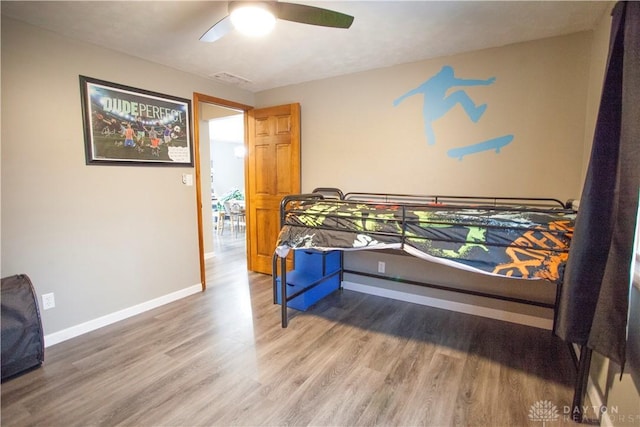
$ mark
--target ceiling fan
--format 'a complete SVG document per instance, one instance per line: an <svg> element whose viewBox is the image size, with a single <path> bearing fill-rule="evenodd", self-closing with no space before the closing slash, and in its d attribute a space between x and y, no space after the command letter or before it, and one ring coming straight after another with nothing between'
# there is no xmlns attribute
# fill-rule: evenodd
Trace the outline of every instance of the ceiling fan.
<svg viewBox="0 0 640 427"><path fill-rule="evenodd" d="M275 1L229 1L228 6L228 15L209 28L200 38L200 41L213 42L223 37L235 28L248 35L263 35L269 32L275 24L275 20L279 19L311 25L338 28L349 28L354 20L353 16L322 8L300 4Z"/></svg>

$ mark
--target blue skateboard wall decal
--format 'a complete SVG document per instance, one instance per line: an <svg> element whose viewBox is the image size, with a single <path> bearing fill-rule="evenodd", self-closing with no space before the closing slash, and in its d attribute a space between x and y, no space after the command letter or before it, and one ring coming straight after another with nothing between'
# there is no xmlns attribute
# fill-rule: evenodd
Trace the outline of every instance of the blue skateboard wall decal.
<svg viewBox="0 0 640 427"><path fill-rule="evenodd" d="M445 65L440 71L415 88L402 95L392 102L395 108L408 97L419 95L423 95L423 108L422 112L426 137L428 145L434 145L436 141L436 136L433 129L433 122L446 114L457 105L461 106L467 116L472 122L477 123L486 111L487 104L476 105L464 90L458 90L448 93L451 88L462 86L485 86L492 85L497 78L493 77L486 79L462 79L456 76L453 67ZM514 139L514 135L507 135L482 142L454 149L448 151L448 156L462 160L465 155L474 154L489 150L495 150L498 154L501 148L509 144Z"/></svg>
<svg viewBox="0 0 640 427"><path fill-rule="evenodd" d="M464 156L490 150L495 150L496 153L499 153L501 148L511 143L514 137L513 135L507 135L495 138L482 142L473 144L466 146L453 149L447 151L448 156L462 160Z"/></svg>

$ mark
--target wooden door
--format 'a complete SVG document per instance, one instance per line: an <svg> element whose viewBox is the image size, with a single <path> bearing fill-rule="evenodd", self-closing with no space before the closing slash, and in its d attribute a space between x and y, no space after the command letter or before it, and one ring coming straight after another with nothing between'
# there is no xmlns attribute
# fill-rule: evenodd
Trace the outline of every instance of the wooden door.
<svg viewBox="0 0 640 427"><path fill-rule="evenodd" d="M248 112L247 128L248 144L246 193L247 197L248 241L248 269L256 272L272 274L272 259L280 227L279 208L281 199L286 195L300 192L300 104L292 104L252 110Z"/></svg>

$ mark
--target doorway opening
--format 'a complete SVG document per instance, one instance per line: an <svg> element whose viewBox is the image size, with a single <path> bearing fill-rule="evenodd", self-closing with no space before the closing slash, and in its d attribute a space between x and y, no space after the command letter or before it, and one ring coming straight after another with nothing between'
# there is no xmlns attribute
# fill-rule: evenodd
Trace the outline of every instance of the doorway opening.
<svg viewBox="0 0 640 427"><path fill-rule="evenodd" d="M202 109L211 104L244 112L244 140L248 153L244 161L246 206L245 257L245 270L272 275L273 248L279 233L279 208L283 195L300 193L300 171L301 167L300 150L300 104L296 103L255 109L249 106L227 101L194 92L194 115L198 122L198 126L194 126L194 136L196 176L196 189L198 224L198 232L202 289L206 290L206 276L205 253L207 246L205 240L208 234L203 230L213 230L213 223L204 224L211 217L210 213L212 209L210 202L211 192L209 172L201 173L210 169L209 151L200 141L208 141L208 122L202 120Z"/></svg>
<svg viewBox="0 0 640 427"><path fill-rule="evenodd" d="M246 113L253 107L194 92L194 114L197 124L194 128L194 139L196 150L196 176L198 215L198 234L200 253L200 268L202 288L206 290L206 278L207 260L215 258L236 259L246 265L247 259L247 237L246 216L243 210L245 189L246 159L242 152L246 144ZM226 213L225 206L233 207L234 211Z"/></svg>
<svg viewBox="0 0 640 427"><path fill-rule="evenodd" d="M208 169L202 161L203 167L201 176L203 188L203 196L209 194L203 202L203 214L207 216L205 223L209 225L205 230L205 259L231 251L246 258L245 178L244 161L245 154L244 110L209 103L201 103L201 127L206 128L201 131L200 148L203 157L208 157ZM205 211L205 204L210 205L210 211ZM209 193L205 192L208 187Z"/></svg>
<svg viewBox="0 0 640 427"><path fill-rule="evenodd" d="M211 182L211 195L214 253L232 249L236 250L242 244L246 251L245 177L244 160L246 151L244 143L244 113L238 110L226 109L230 115L209 119L210 178Z"/></svg>

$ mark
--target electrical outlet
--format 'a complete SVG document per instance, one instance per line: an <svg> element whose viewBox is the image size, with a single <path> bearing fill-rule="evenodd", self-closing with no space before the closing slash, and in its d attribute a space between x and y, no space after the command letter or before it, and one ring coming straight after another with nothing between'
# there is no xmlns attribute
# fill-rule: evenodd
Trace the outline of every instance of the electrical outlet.
<svg viewBox="0 0 640 427"><path fill-rule="evenodd" d="M386 266L385 262L381 261L379 261L378 264L378 273L385 273L385 270Z"/></svg>
<svg viewBox="0 0 640 427"><path fill-rule="evenodd" d="M54 293L49 293L47 294L43 294L42 297L42 306L43 310L47 310L55 307L55 300Z"/></svg>

